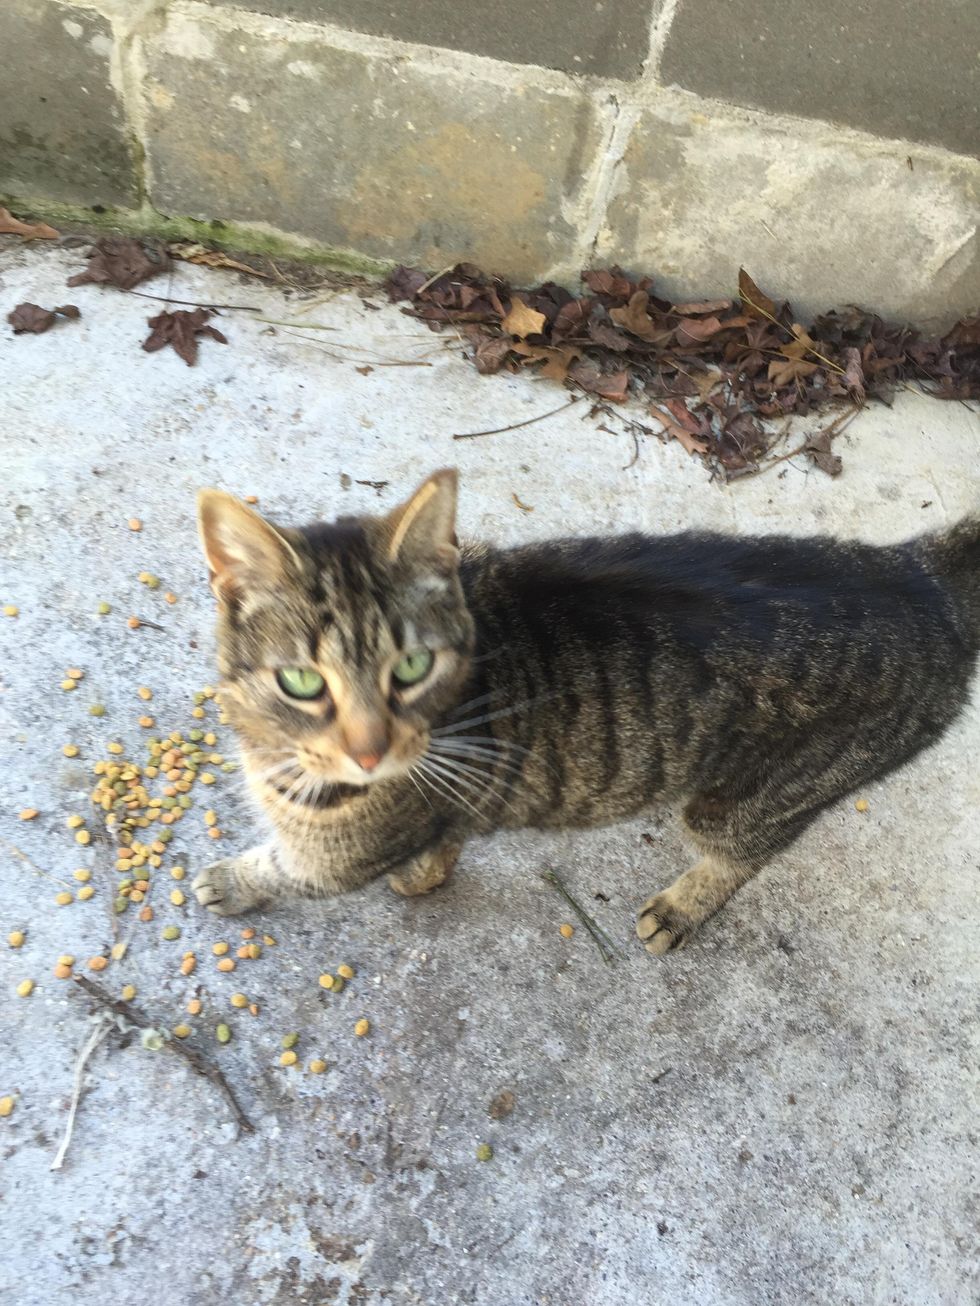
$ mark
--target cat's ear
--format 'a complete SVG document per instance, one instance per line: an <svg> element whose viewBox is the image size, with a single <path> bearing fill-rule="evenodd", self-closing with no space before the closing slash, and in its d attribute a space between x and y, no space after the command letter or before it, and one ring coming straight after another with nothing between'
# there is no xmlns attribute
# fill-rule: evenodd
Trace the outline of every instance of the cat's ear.
<svg viewBox="0 0 980 1306"><path fill-rule="evenodd" d="M391 562L404 562L417 567L428 568L442 575L449 575L457 566L459 558L455 527L458 474L455 469L443 469L432 474L404 504L394 510L387 518L387 555Z"/></svg>
<svg viewBox="0 0 980 1306"><path fill-rule="evenodd" d="M199 532L204 552L211 574L211 587L219 600L226 601L239 598L251 591L266 590L281 585L288 573L299 565L295 552L275 528L229 493L213 489L202 489L197 498Z"/></svg>

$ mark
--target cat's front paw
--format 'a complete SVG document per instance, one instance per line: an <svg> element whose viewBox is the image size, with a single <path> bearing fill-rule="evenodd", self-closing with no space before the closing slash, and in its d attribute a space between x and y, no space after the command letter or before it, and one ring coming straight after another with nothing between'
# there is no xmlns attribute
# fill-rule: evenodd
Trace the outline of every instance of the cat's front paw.
<svg viewBox="0 0 980 1306"><path fill-rule="evenodd" d="M639 938L644 941L645 949L653 955L662 955L684 945L696 925L672 900L671 890L667 890L648 899L638 913L636 931Z"/></svg>
<svg viewBox="0 0 980 1306"><path fill-rule="evenodd" d="M202 870L193 881L192 888L199 903L215 914L222 916L238 915L258 907L269 901L269 896L248 879L242 859L230 858L216 862Z"/></svg>

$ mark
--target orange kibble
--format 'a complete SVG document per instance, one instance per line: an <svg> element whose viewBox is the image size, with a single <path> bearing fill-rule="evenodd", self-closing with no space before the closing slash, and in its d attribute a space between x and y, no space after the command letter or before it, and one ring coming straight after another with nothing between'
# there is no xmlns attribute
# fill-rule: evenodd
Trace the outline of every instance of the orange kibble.
<svg viewBox="0 0 980 1306"><path fill-rule="evenodd" d="M222 957L217 963L217 970L224 972L232 972L236 967L236 961L230 957Z"/></svg>
<svg viewBox="0 0 980 1306"><path fill-rule="evenodd" d="M164 593L164 600L169 604L175 604L177 601L177 595L169 591Z"/></svg>
<svg viewBox="0 0 980 1306"><path fill-rule="evenodd" d="M143 523L139 518L133 517L128 520L127 524L129 529L134 532L138 532L142 530Z"/></svg>
<svg viewBox="0 0 980 1306"><path fill-rule="evenodd" d="M574 935L574 927L568 923L564 923L559 926L559 932L564 938L569 939Z"/></svg>
<svg viewBox="0 0 980 1306"><path fill-rule="evenodd" d="M196 968L196 959L193 954L184 955L180 968L181 974L188 977Z"/></svg>
<svg viewBox="0 0 980 1306"><path fill-rule="evenodd" d="M257 1017L260 1013L260 1009L259 1004L255 1003L250 1003L248 1008L249 1012L253 1017Z"/></svg>
<svg viewBox="0 0 980 1306"><path fill-rule="evenodd" d="M148 687L142 686L137 689L137 694L139 698L145 701L150 701L153 697L153 691Z"/></svg>
<svg viewBox="0 0 980 1306"><path fill-rule="evenodd" d="M261 955L261 946L256 943L250 943L247 947L247 951L249 959L258 959Z"/></svg>
<svg viewBox="0 0 980 1306"><path fill-rule="evenodd" d="M251 927L247 927L241 930L240 937L244 940L250 940L254 938L256 933L255 929Z"/></svg>
<svg viewBox="0 0 980 1306"><path fill-rule="evenodd" d="M59 962L53 969L54 977L60 980L69 979L72 975L72 967L66 963Z"/></svg>
<svg viewBox="0 0 980 1306"><path fill-rule="evenodd" d="M236 956L240 959L244 959L248 958L248 949L247 945L243 944L236 949Z"/></svg>
<svg viewBox="0 0 980 1306"><path fill-rule="evenodd" d="M145 879L140 879L135 881L133 888L145 893L149 888L149 881Z"/></svg>
<svg viewBox="0 0 980 1306"><path fill-rule="evenodd" d="M188 1001L186 1009L189 1014L194 1015L199 1015L202 1009L202 1004L201 1000L197 998L193 998Z"/></svg>
<svg viewBox="0 0 980 1306"><path fill-rule="evenodd" d="M149 922L153 920L154 915L152 906L146 905L140 910L138 919L142 922Z"/></svg>
<svg viewBox="0 0 980 1306"><path fill-rule="evenodd" d="M38 809L30 808L24 808L19 813L19 820L28 821L35 819L39 814Z"/></svg>
<svg viewBox="0 0 980 1306"><path fill-rule="evenodd" d="M216 840L222 837L222 831L215 827L214 827L207 830L208 837L214 840Z"/></svg>
<svg viewBox="0 0 980 1306"><path fill-rule="evenodd" d="M138 720L138 724L144 728L151 728L155 723L155 719L151 716L143 715Z"/></svg>
<svg viewBox="0 0 980 1306"><path fill-rule="evenodd" d="M98 955L90 958L87 963L88 968L93 971L98 972L102 971L108 967L108 960L105 956Z"/></svg>
<svg viewBox="0 0 980 1306"><path fill-rule="evenodd" d="M244 496L244 502L252 505L257 504L259 501L258 495L251 494Z"/></svg>
<svg viewBox="0 0 980 1306"><path fill-rule="evenodd" d="M224 941L218 941L212 945L212 951L214 955L220 957L226 955L229 950L229 944Z"/></svg>
<svg viewBox="0 0 980 1306"><path fill-rule="evenodd" d="M140 620L136 615L132 615L127 618L127 626L131 629L138 629L141 624Z"/></svg>
<svg viewBox="0 0 980 1306"><path fill-rule="evenodd" d="M75 668L70 668L65 672L66 677L71 678L77 681L84 677L84 673L81 669Z"/></svg>

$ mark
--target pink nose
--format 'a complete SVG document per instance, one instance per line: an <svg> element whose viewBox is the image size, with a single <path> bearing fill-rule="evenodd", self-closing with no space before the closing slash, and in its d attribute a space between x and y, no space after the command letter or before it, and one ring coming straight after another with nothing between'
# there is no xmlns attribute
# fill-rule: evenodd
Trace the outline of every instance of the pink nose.
<svg viewBox="0 0 980 1306"><path fill-rule="evenodd" d="M351 754L353 760L366 772L370 772L375 769L382 759L383 754L378 752L370 753L355 753Z"/></svg>

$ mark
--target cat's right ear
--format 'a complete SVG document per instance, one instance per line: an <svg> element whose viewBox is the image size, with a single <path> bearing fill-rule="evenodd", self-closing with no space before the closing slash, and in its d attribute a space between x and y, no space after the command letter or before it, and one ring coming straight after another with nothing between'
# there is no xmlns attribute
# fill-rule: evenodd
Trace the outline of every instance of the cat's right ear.
<svg viewBox="0 0 980 1306"><path fill-rule="evenodd" d="M250 592L279 587L290 571L299 568L299 561L291 545L274 527L232 495L216 489L202 489L197 498L199 533L211 576L211 588L220 602L240 600Z"/></svg>

